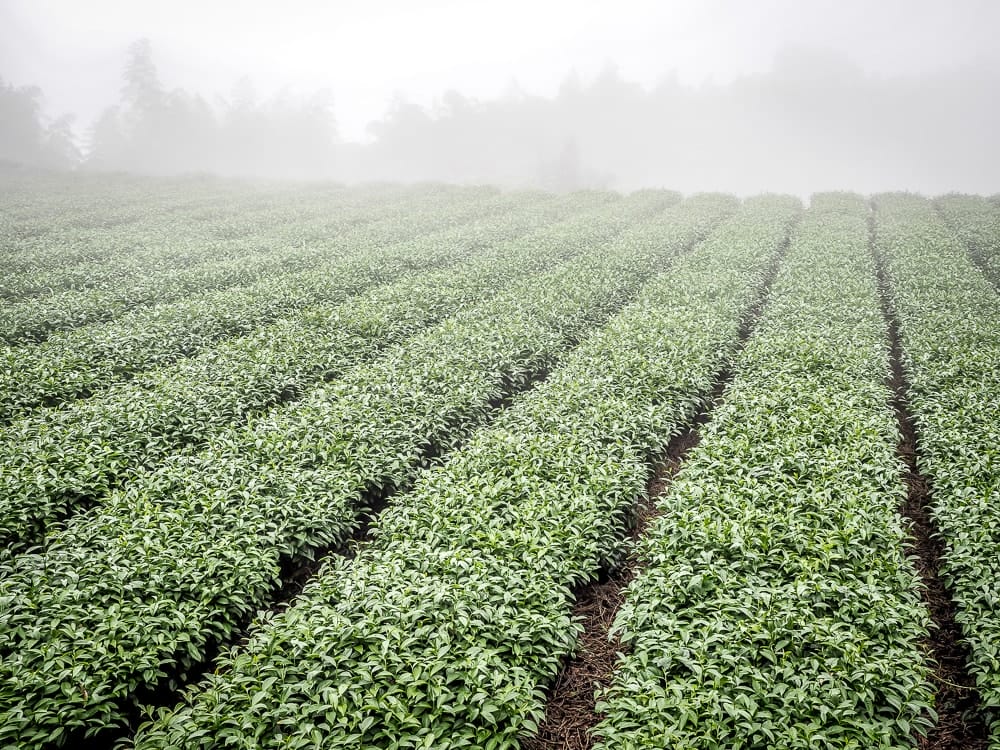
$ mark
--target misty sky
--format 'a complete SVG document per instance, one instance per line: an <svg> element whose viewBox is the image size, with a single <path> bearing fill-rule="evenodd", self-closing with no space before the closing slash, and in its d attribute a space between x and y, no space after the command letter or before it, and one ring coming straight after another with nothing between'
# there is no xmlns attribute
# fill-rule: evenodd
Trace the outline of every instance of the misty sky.
<svg viewBox="0 0 1000 750"><path fill-rule="evenodd" d="M768 70L777 52L787 45L818 47L847 54L866 70L885 75L970 65L1000 69L1000 3L989 0L744 0L615 0L507 0L487 3L470 0L288 0L280 4L265 0L138 2L134 0L0 0L0 76L15 84L37 84L45 91L47 113L76 112L82 128L118 96L126 47L138 37L149 37L163 83L207 95L227 95L241 76L249 75L261 97L285 87L305 94L327 86L332 91L340 132L346 139L364 139L366 123L380 117L396 91L427 105L450 87L479 98L497 97L514 81L527 92L550 96L573 67L586 78L613 60L625 78L648 86L673 70L684 83L725 82L741 74Z"/></svg>

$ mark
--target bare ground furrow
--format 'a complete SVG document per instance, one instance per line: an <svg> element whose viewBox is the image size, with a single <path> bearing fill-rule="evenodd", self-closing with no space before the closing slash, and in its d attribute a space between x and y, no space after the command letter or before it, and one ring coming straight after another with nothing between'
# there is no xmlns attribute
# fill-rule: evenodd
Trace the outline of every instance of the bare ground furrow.
<svg viewBox="0 0 1000 750"><path fill-rule="evenodd" d="M955 618L956 608L952 594L939 575L940 561L945 553L944 542L929 510L931 491L929 481L918 469L919 442L914 420L907 402L908 385L902 363L903 357L899 321L893 309L883 260L873 246L881 307L889 329L891 377L886 382L892 393L892 406L895 412L899 431L898 455L905 465L902 478L907 490L906 502L898 510L909 522L910 536L908 550L922 584L921 594L935 627L925 646L933 659L934 669L932 675L937 691L935 702L937 721L928 735L918 739L919 750L983 750L988 746L989 731L980 706L980 697L968 666L970 653ZM874 217L870 221L874 233Z"/></svg>
<svg viewBox="0 0 1000 750"><path fill-rule="evenodd" d="M594 743L593 731L601 719L595 709L596 693L610 687L618 656L623 647L610 631L624 599L624 592L636 575L639 561L632 551L620 566L602 571L598 580L576 590L573 616L582 626L576 655L567 661L549 690L544 720L539 726L537 734L521 743L524 750L590 750ZM706 424L732 378L732 372L725 368L716 375L712 390L701 398L701 405L686 429L671 440L662 456L657 459L649 480L645 498L636 503L629 537L632 548L644 534L649 523L656 515L656 499L666 492L691 450L697 446L701 438L700 427ZM766 304L768 294L788 245L788 241L767 270L756 303L746 316L739 331L735 356L749 337Z"/></svg>

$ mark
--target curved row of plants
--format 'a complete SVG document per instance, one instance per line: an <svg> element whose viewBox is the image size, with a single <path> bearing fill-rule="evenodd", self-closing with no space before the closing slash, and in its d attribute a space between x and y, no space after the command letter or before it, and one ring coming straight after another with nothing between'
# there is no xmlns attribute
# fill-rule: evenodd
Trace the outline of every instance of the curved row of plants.
<svg viewBox="0 0 1000 750"><path fill-rule="evenodd" d="M70 216L50 217L51 227L41 235L17 243L10 251L0 254L0 263L9 271L0 282L0 297L15 300L71 289L102 289L142 280L151 270L163 274L167 269L232 258L237 254L264 253L280 245L280 237L311 237L315 234L300 235L303 225L345 231L405 209L409 203L447 201L448 196L431 191L418 192L382 187L378 189L332 190L239 196L229 205L190 203L172 206L167 189L162 197L153 192L143 206L145 214L135 220L83 228L77 227ZM85 205L98 200L90 194L80 194L76 200ZM45 197L39 199L34 208L44 213L50 207ZM474 194L478 200L488 200L488 193Z"/></svg>
<svg viewBox="0 0 1000 750"><path fill-rule="evenodd" d="M171 265L192 264L217 254L223 259L230 245L227 241L241 238L252 244L255 231L268 232L308 217L316 218L323 205L341 214L347 207L340 196L325 194L302 196L304 202L291 205L263 197L240 200L229 206L215 206L212 197L206 196L206 204L177 204L170 201L168 192L160 201L154 192L142 205L143 214L122 222L97 196L82 194L76 198L80 203L101 205L109 211L109 220L104 224L82 227L75 223L72 215L49 216L45 233L23 239L6 252L0 252L0 262L10 271L0 283L0 298L15 300L69 288L103 288L141 273L143 265L151 269ZM49 197L40 197L33 208L42 217L52 212ZM372 199L372 209L377 208L378 202Z"/></svg>
<svg viewBox="0 0 1000 750"><path fill-rule="evenodd" d="M946 220L950 228L964 245L972 258L988 277L995 287L1000 287L1000 206L981 196L967 195L946 195L935 200L935 204Z"/></svg>
<svg viewBox="0 0 1000 750"><path fill-rule="evenodd" d="M230 180L198 181L194 180L134 179L123 174L94 179L93 175L60 175L55 179L38 171L19 175L3 174L5 190L0 193L0 261L15 270L42 269L65 250L71 250L63 259L69 264L105 256L99 233L143 226L157 213L188 212L199 219L211 219L213 224L231 221L238 214L264 208L288 194L287 186L276 190L261 189L259 185ZM62 248L62 238L82 237L93 241ZM337 192L325 191L328 199L335 200L345 189L339 188Z"/></svg>
<svg viewBox="0 0 1000 750"><path fill-rule="evenodd" d="M931 202L910 195L884 195L876 198L876 248L884 262L891 289L892 304L899 319L904 369L909 384L908 399L917 434L917 465L931 487L930 511L946 546L939 571L955 602L956 618L971 652L970 669L978 685L982 705L992 723L991 748L1000 748L1000 308L995 291L971 261L955 235L934 212Z"/></svg>
<svg viewBox="0 0 1000 750"><path fill-rule="evenodd" d="M540 201L533 193L514 196L503 212L467 224L385 247L351 249L314 269L266 278L252 284L216 290L170 303L141 308L108 323L90 325L50 335L44 343L13 346L0 351L0 422L42 405L50 406L89 395L116 382L126 380L139 373L194 354L221 339L250 333L265 324L296 315L297 310L314 305L331 306L373 287L389 283L412 271L445 266L460 260L482 248L523 235L567 214L572 201Z"/></svg>
<svg viewBox="0 0 1000 750"><path fill-rule="evenodd" d="M672 209L612 242L594 246L565 266L524 280L490 301L468 309L310 395L306 400L220 437L198 455L174 459L52 535L44 555L22 555L0 569L0 599L9 603L0 621L0 739L31 748L55 733L81 727L99 729L123 720L122 701L168 677L183 677L205 659L212 641L228 641L258 608L266 605L279 579L281 557L302 558L322 546L343 544L358 525L369 493L407 484L429 456L447 450L495 411L500 401L548 369L584 335L626 301L649 276L733 209L732 200L708 197Z"/></svg>
<svg viewBox="0 0 1000 750"><path fill-rule="evenodd" d="M625 199L556 223L480 252L455 267L418 273L331 307L318 306L239 338L111 388L92 399L34 413L0 428L0 543L18 550L40 541L56 519L98 500L138 471L155 467L175 451L191 451L203 445L211 435L253 414L300 397L310 389L341 374L465 306L496 294L503 286L589 248L600 247L631 224L676 199L672 193L655 193Z"/></svg>
<svg viewBox="0 0 1000 750"><path fill-rule="evenodd" d="M911 748L932 721L933 693L921 644L931 620L918 594L919 581L905 553L906 528L897 510L906 497L896 450L899 439L889 386L888 331L880 307L874 264L869 248L868 207L858 196L820 195L797 229L763 316L733 368L734 377L697 446L656 506L658 515L649 525L637 552L639 570L612 627L626 654L618 663L611 688L599 697L598 711L606 715L597 730L602 750L645 748Z"/></svg>
<svg viewBox="0 0 1000 750"><path fill-rule="evenodd" d="M360 207L342 218L319 211L310 221L290 222L286 218L270 228L250 235L209 243L197 238L191 241L199 260L187 265L175 265L168 259L139 259L136 274L132 279L112 279L108 284L92 288L67 288L21 300L0 302L0 340L9 344L44 340L52 331L71 329L92 322L112 320L131 309L171 301L199 292L249 283L265 276L314 268L349 250L385 245L444 228L457 221L470 221L486 212L505 210L510 198L492 195L483 200L475 189L440 199L434 191L405 208L372 221L359 220L369 212L380 213L377 206ZM164 240L168 254L181 243L168 233ZM190 216L176 217L180 225L190 225ZM279 217L288 212L277 208Z"/></svg>
<svg viewBox="0 0 1000 750"><path fill-rule="evenodd" d="M619 557L630 507L643 492L649 471L648 457L662 448L690 417L735 346L742 319L756 301L764 272L780 251L798 202L774 198L753 201L641 291L640 298L579 346L546 381L514 402L491 428L479 431L445 463L420 474L412 491L394 497L353 559L332 558L287 611L259 623L245 650L231 652L208 680L191 691L184 705L160 712L136 736L137 747L355 747L514 748L520 734L533 731L544 704L543 690L573 646L577 628L571 617L573 586L596 577L600 568Z"/></svg>

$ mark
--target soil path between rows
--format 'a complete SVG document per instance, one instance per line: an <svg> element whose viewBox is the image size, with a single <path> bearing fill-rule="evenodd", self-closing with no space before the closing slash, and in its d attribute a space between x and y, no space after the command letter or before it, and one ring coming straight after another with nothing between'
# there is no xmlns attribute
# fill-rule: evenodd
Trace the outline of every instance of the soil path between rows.
<svg viewBox="0 0 1000 750"><path fill-rule="evenodd" d="M927 736L918 738L918 750L987 750L989 738L988 726L983 716L975 681L968 668L969 652L955 618L955 601L939 575L940 562L947 551L931 514L932 493L930 482L918 469L919 439L907 398L909 386L903 366L903 351L899 320L893 308L891 290L884 259L878 254L875 243L875 220L873 215L870 219L871 248L875 261L882 311L889 331L891 375L886 382L892 393L892 406L895 412L899 434L897 453L905 465L901 476L907 488L907 497L899 512L908 522L910 535L907 550L921 581L921 595L933 621L933 629L924 646L934 661L932 679L936 688L935 709L939 718Z"/></svg>
<svg viewBox="0 0 1000 750"><path fill-rule="evenodd" d="M595 742L594 730L601 718L595 707L595 692L610 687L621 644L609 635L614 620L624 600L625 590L638 572L639 564L634 552L618 568L603 572L597 581L582 587L576 592L573 616L582 622L583 630L578 640L576 656L566 662L549 689L544 719L535 735L522 741L523 750L590 750ZM636 504L634 525L629 534L633 550L656 515L656 499L667 491L673 478L681 469L687 456L698 444L701 438L700 428L707 423L732 379L732 373L727 366L715 376L713 389L703 396L700 407L683 432L670 441L663 456L655 457L655 467L647 486L647 500ZM773 283L789 246L793 226L790 226L784 245L767 269L752 307L745 315L737 336L737 346L730 359L737 355L751 335L763 312Z"/></svg>

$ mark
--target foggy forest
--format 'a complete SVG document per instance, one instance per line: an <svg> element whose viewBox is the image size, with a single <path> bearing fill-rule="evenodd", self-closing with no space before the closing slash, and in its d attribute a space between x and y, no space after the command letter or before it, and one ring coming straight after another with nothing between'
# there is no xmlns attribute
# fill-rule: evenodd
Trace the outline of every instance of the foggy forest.
<svg viewBox="0 0 1000 750"><path fill-rule="evenodd" d="M770 72L745 75L725 84L686 85L668 73L651 89L628 80L611 61L594 77L568 70L555 96L534 95L512 83L500 98L475 98L453 89L444 91L431 106L420 106L397 94L382 118L369 122L367 143L353 142L338 136L335 92L259 96L250 77L239 79L228 96L211 98L173 86L158 73L154 46L145 38L131 44L122 63L120 99L76 135L73 115L47 112L45 93L38 87L0 82L0 160L52 168L134 172L156 175L211 173L230 176L345 181L437 181L551 189L608 188L623 190L668 185L687 191L726 189L743 195L772 189L804 195L812 190L848 187L866 192L901 188L940 193L955 189L987 193L998 189L1000 110L995 104L1000 78L997 70L969 67L918 74L889 76L868 73L843 54L789 45L776 55Z"/></svg>

